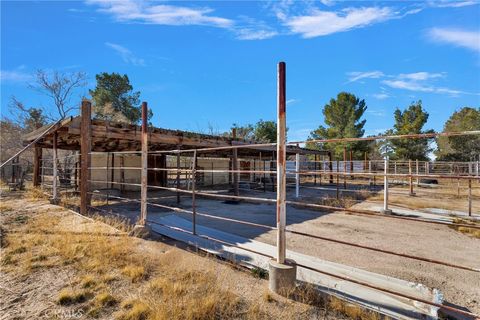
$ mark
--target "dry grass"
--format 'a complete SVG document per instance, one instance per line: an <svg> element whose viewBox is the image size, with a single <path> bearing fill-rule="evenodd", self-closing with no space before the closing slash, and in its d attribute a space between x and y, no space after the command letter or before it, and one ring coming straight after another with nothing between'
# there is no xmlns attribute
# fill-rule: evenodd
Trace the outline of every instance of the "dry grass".
<svg viewBox="0 0 480 320"><path fill-rule="evenodd" d="M359 320L379 320L382 318L375 312L369 311L335 297L331 297L328 302L328 308L346 316L349 318Z"/></svg>
<svg viewBox="0 0 480 320"><path fill-rule="evenodd" d="M465 224L475 226L477 227L480 226L480 223L478 222L473 221L465 219L457 218L454 219L454 224L450 227L462 233L464 233L473 237L476 238L480 239L480 229L472 228L462 226L458 226L455 224Z"/></svg>
<svg viewBox="0 0 480 320"><path fill-rule="evenodd" d="M24 197L28 199L33 201L38 200L47 200L50 198L49 197L41 188L37 187L28 187L25 192L24 195Z"/></svg>
<svg viewBox="0 0 480 320"><path fill-rule="evenodd" d="M8 244L2 255L2 271L20 273L26 276L42 268L60 268L69 267L76 270L74 279L57 295L57 303L62 306L74 306L83 308L90 317L102 318L107 315L119 319L186 319L243 318L249 312L247 307L238 297L222 287L220 278L210 269L201 272L191 269L191 265L179 263L182 259L178 251L169 251L159 256L144 255L138 249L138 244L141 240L123 235L111 236L94 229L97 223L92 223L92 233L56 233L62 218L60 214L54 215L50 212L41 212L22 223L15 225L15 235L7 234ZM131 294L114 296L112 294L119 286L126 287Z"/></svg>
<svg viewBox="0 0 480 320"><path fill-rule="evenodd" d="M261 289L255 299L247 298L234 293L231 287L233 270L224 265L219 270L219 265L208 259L199 257L168 246L161 245L162 250L145 249L147 241L121 234L108 234L106 226L96 221L82 223L82 232L65 231L65 227L71 225L72 218L79 219L66 211L56 211L50 206L43 209L29 210L29 218L11 219L5 227L10 229L6 236L8 242L1 257L2 271L19 275L23 278L31 276L40 270L71 270L72 274L54 296L57 307L82 310L87 318L136 320L147 319L271 319L311 318L312 310L329 310L330 313L353 314L353 309L345 307L339 311L318 297L318 293L313 288L298 295L296 300L302 304L302 309L291 307L295 303ZM256 277L255 282L263 281L264 274L257 271L252 274ZM268 308L276 308L276 314L271 314ZM373 319L362 315L359 319Z"/></svg>

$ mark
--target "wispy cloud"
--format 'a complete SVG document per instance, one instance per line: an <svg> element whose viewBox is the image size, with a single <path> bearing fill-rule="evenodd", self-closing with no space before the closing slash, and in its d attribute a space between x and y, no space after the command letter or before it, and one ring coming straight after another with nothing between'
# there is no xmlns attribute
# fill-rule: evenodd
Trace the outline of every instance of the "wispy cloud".
<svg viewBox="0 0 480 320"><path fill-rule="evenodd" d="M121 56L122 60L127 63L137 66L144 66L146 62L142 59L137 57L128 49L118 44L107 42L104 44L114 50L117 54Z"/></svg>
<svg viewBox="0 0 480 320"><path fill-rule="evenodd" d="M437 0L433 1L428 1L428 5L431 7L446 8L456 8L474 5L478 5L480 3L477 1L471 1L445 0Z"/></svg>
<svg viewBox="0 0 480 320"><path fill-rule="evenodd" d="M432 28L427 31L427 36L432 40L438 42L446 43L476 51L476 52L480 52L480 30L472 31L460 29L450 28Z"/></svg>
<svg viewBox="0 0 480 320"><path fill-rule="evenodd" d="M334 33L348 31L353 29L360 28L391 19L396 17L396 13L389 7L362 7L360 8L347 8L337 12L313 9L311 13L306 15L287 17L283 17L284 24L290 28L291 32L300 34L305 38L309 38L328 35Z"/></svg>
<svg viewBox="0 0 480 320"><path fill-rule="evenodd" d="M31 74L21 71L24 68L19 68L16 70L10 70L12 71L6 70L1 70L0 73L0 79L2 83L13 82L17 83L20 82L26 82L32 79L33 77Z"/></svg>
<svg viewBox="0 0 480 320"><path fill-rule="evenodd" d="M263 21L255 19L245 16L240 16L237 25L231 28L236 34L236 38L240 40L259 40L268 39L277 36L279 33L273 28Z"/></svg>
<svg viewBox="0 0 480 320"><path fill-rule="evenodd" d="M416 73L400 74L396 76L391 79L386 79L382 81L382 83L392 88L398 89L402 89L412 91L432 93L447 94L454 96L457 96L461 94L468 94L470 93L459 90L443 87L439 87L429 82L429 80L441 78L445 77L447 75L444 73L438 73L418 72Z"/></svg>
<svg viewBox="0 0 480 320"><path fill-rule="evenodd" d="M121 1L87 0L87 3L100 6L99 12L110 14L119 21L126 22L134 22L165 25L202 25L225 28L231 27L234 23L232 20L212 15L210 15L214 10L207 7L197 8L183 6L160 4L154 4L147 2L135 1L131 0Z"/></svg>
<svg viewBox="0 0 480 320"><path fill-rule="evenodd" d="M381 80L381 83L391 88L398 89L420 92L443 94L447 94L453 96L458 96L464 94L468 94L479 95L479 93L473 93L436 85L435 81L446 78L447 74L444 72L429 72L423 71L411 73L402 73L395 75L389 75L379 71L369 71L365 72L347 72L348 82L353 82L368 78ZM372 94L373 97L379 100L388 99L390 95L385 88L381 87L381 93Z"/></svg>
<svg viewBox="0 0 480 320"><path fill-rule="evenodd" d="M373 94L372 96L377 99L379 100L383 100L388 98L391 96L388 94L383 92L381 93Z"/></svg>
<svg viewBox="0 0 480 320"><path fill-rule="evenodd" d="M362 79L373 78L379 78L384 76L383 72L379 71L368 71L366 72L348 72L347 75L349 77L348 82L354 82L358 81Z"/></svg>

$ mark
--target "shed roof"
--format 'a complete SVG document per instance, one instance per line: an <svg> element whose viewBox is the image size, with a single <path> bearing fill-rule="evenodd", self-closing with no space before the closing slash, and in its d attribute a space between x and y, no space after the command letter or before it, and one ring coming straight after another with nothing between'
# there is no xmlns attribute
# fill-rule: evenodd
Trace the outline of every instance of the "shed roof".
<svg viewBox="0 0 480 320"><path fill-rule="evenodd" d="M153 127L149 127L148 131L149 151L157 151L183 149L194 149L224 147L235 145L250 145L247 147L238 149L239 156L258 156L259 152L271 153L276 150L276 146L251 146L260 143L243 139L198 133L180 130L175 130ZM129 124L112 122L103 120L93 119L91 123L92 140L91 149L96 152L141 151L141 126ZM53 134L57 132L57 148L67 150L80 150L80 132L81 116L75 116L65 120L53 130L39 140L35 145L45 148L53 148ZM287 153L292 154L298 153L303 154L327 154L327 152L302 148L295 146L287 146ZM24 135L24 144L30 143L39 137L50 124ZM209 151L208 155L224 155L232 153L230 149Z"/></svg>

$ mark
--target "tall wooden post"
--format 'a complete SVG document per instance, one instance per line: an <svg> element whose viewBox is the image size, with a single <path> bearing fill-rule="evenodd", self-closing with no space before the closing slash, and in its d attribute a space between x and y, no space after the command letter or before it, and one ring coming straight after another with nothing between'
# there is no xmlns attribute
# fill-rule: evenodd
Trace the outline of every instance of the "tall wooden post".
<svg viewBox="0 0 480 320"><path fill-rule="evenodd" d="M314 172L315 170L314 179L314 185L318 184L317 183L317 156L315 153L314 158ZM321 173L320 174L320 185L321 183ZM321 171L321 167L320 170Z"/></svg>
<svg viewBox="0 0 480 320"><path fill-rule="evenodd" d="M277 262L281 264L285 264L286 250L286 239L285 235L286 221L286 146L285 148L286 140L286 67L284 62L280 62L278 65L278 83L277 102L278 106L277 115L277 198L276 209L277 215L276 219L277 223Z"/></svg>
<svg viewBox="0 0 480 320"><path fill-rule="evenodd" d="M58 201L58 159L57 144L58 136L57 132L54 132L53 137L52 146L53 144L53 171L52 192L52 202L56 204Z"/></svg>
<svg viewBox="0 0 480 320"><path fill-rule="evenodd" d="M148 108L146 102L142 102L142 116L141 139L141 204L140 225L145 225L147 217L147 202L148 180L148 124L147 120L148 114Z"/></svg>
<svg viewBox="0 0 480 320"><path fill-rule="evenodd" d="M91 104L88 100L83 100L81 107L81 153L80 188L80 212L83 216L88 214L88 208L91 203L90 184L90 180L91 172L90 174L91 154L90 155L91 147Z"/></svg>
<svg viewBox="0 0 480 320"><path fill-rule="evenodd" d="M41 161L42 155L42 151L43 149L41 147L35 146L34 151L34 159L33 178L33 186L36 187L40 185L41 181L40 179L41 173L40 167L42 166Z"/></svg>

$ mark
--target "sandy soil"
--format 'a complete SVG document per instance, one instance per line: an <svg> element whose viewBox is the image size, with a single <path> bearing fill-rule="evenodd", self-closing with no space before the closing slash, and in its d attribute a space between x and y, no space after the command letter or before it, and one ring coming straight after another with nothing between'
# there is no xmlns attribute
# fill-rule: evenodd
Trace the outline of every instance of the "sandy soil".
<svg viewBox="0 0 480 320"><path fill-rule="evenodd" d="M37 268L29 273L5 271L3 267L0 273L0 307L1 319L48 319L57 318L61 319L70 318L80 319L89 318L82 310L60 305L56 302L57 297L60 290L70 285L78 272L71 266L56 266L49 268ZM342 316L277 296L271 301L265 303L265 295L268 290L268 281L251 276L250 272L242 271L234 268L228 264L222 263L215 259L209 258L157 241L139 240L138 250L148 259L160 254L167 252L175 251L179 260L186 261L192 268L200 270L212 270L221 278L226 289L245 300L249 304L258 304L263 313L269 318L288 319L345 319ZM88 220L60 207L51 205L43 201L36 201L26 200L17 195L5 197L5 193L1 199L2 211L0 218L3 236L7 233L15 232L17 227L16 221L17 217L24 215L31 217L36 215L40 211L46 210L57 217L61 218L58 225L63 232L89 232L93 230L114 234L119 233L118 230L97 221ZM134 287L124 286L116 288L116 292L122 292L127 295L133 295L136 289L141 291L141 287Z"/></svg>

